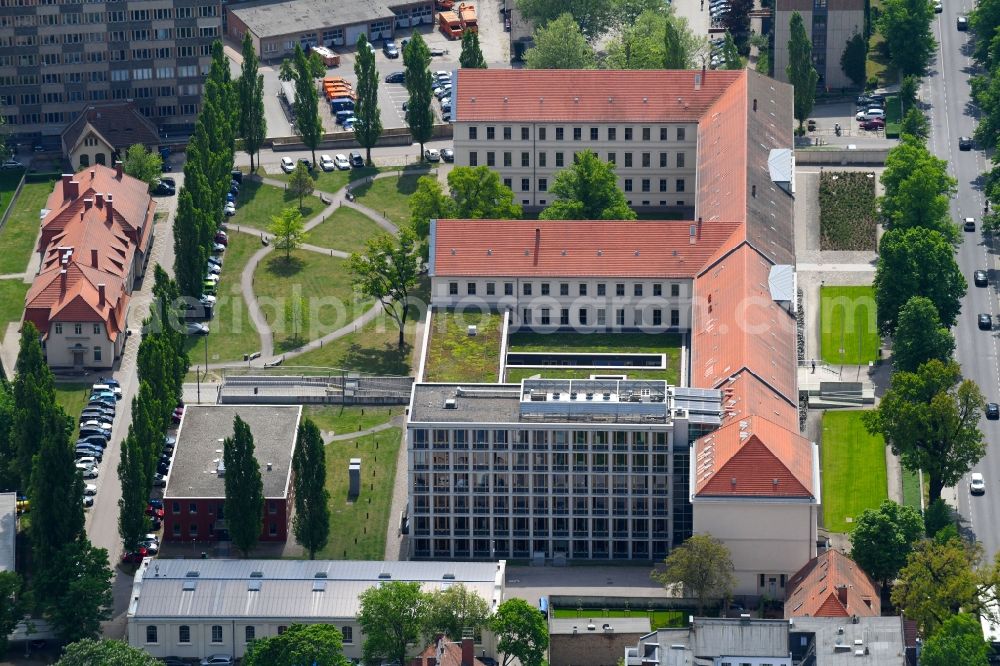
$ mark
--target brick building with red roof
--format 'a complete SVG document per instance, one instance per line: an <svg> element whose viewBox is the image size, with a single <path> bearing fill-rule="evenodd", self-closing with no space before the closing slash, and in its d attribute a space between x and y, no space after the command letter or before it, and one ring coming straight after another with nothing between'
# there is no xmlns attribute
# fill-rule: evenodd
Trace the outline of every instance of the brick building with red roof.
<svg viewBox="0 0 1000 666"><path fill-rule="evenodd" d="M48 363L53 367L111 368L124 349L129 301L134 286L144 275L153 241L155 203L149 194L147 184L123 173L120 161L114 168L96 165L75 174L64 174L48 198L42 217L39 244L40 268L25 298L25 320L34 323L41 333Z"/></svg>
<svg viewBox="0 0 1000 666"><path fill-rule="evenodd" d="M866 573L848 556L836 550L830 550L812 559L788 581L785 605L785 618L804 617L879 617L881 613L881 599L876 585Z"/></svg>

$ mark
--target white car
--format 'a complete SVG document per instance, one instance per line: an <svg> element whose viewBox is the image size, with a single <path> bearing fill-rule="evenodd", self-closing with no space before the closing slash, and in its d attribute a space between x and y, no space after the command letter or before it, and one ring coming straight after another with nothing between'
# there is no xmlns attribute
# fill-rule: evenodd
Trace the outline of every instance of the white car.
<svg viewBox="0 0 1000 666"><path fill-rule="evenodd" d="M236 213L236 208L234 202L227 202L224 207L223 211L225 216L234 216Z"/></svg>
<svg viewBox="0 0 1000 666"><path fill-rule="evenodd" d="M859 111L856 115L856 121L872 120L876 118L885 119L885 111L880 108L870 108L864 111Z"/></svg>
<svg viewBox="0 0 1000 666"><path fill-rule="evenodd" d="M98 460L94 457L88 456L76 458L76 463L78 467L82 465L86 467L96 467L98 464Z"/></svg>
<svg viewBox="0 0 1000 666"><path fill-rule="evenodd" d="M295 168L295 164L291 157L282 157L281 160L281 169L286 173L291 173Z"/></svg>
<svg viewBox="0 0 1000 666"><path fill-rule="evenodd" d="M5 169L20 169L24 168L23 164L16 160L11 159L3 162L0 168Z"/></svg>
<svg viewBox="0 0 1000 666"><path fill-rule="evenodd" d="M440 153L437 149L430 148L426 149L424 154L426 159L431 162L436 162L440 161Z"/></svg>
<svg viewBox="0 0 1000 666"><path fill-rule="evenodd" d="M337 169L342 170L350 170L351 166L347 156L341 154L337 154L334 158L334 164Z"/></svg>
<svg viewBox="0 0 1000 666"><path fill-rule="evenodd" d="M98 471L94 467L82 465L78 463L76 467L81 473L83 478L88 480L92 479L96 479L98 476Z"/></svg>
<svg viewBox="0 0 1000 666"><path fill-rule="evenodd" d="M211 262L208 262L207 267L208 272L213 275L217 275L221 273L221 267Z"/></svg>
<svg viewBox="0 0 1000 666"><path fill-rule="evenodd" d="M329 155L321 155L320 160L320 165L323 170L328 172L333 171L336 167L334 161Z"/></svg>
<svg viewBox="0 0 1000 666"><path fill-rule="evenodd" d="M973 472L970 477L969 487L971 495L981 495L985 493L985 483L983 474L978 472Z"/></svg>
<svg viewBox="0 0 1000 666"><path fill-rule="evenodd" d="M114 426L110 423L90 419L92 420L87 420L80 423L81 428L89 428L100 429L110 431Z"/></svg>
<svg viewBox="0 0 1000 666"><path fill-rule="evenodd" d="M92 496L96 495L97 491L97 486L94 484L86 484L84 490L84 496Z"/></svg>
<svg viewBox="0 0 1000 666"><path fill-rule="evenodd" d="M226 246L220 243L214 243L213 246L213 252L216 253L224 253L226 250Z"/></svg>

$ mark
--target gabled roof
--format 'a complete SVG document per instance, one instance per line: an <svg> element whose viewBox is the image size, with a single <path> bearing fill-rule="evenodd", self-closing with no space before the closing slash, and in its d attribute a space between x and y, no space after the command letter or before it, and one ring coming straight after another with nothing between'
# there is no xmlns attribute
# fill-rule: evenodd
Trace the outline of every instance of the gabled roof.
<svg viewBox="0 0 1000 666"><path fill-rule="evenodd" d="M92 322L105 324L108 338L113 341L124 329L124 319L129 298L121 279L71 261L66 264L66 274L62 275L62 268L58 266L40 274L36 277L26 296L25 319L33 322L42 334L46 336L53 322ZM105 293L103 305L100 296L100 287L103 283Z"/></svg>
<svg viewBox="0 0 1000 666"><path fill-rule="evenodd" d="M49 196L46 205L48 212L42 220L42 234L38 249L44 248L52 237L64 228L73 218L77 218L86 209L86 200L90 199L95 207L103 207L111 194L113 220L132 236L133 242L139 243L138 230L143 229L143 235L147 234L146 225L152 223L155 206L146 183L118 171L118 169L101 165L95 165L86 168L75 174L65 174Z"/></svg>
<svg viewBox="0 0 1000 666"><path fill-rule="evenodd" d="M610 73L603 70L498 70L460 69L457 73L457 89L454 97L455 118L463 122L479 121L538 122L578 121L603 122L697 122L706 111L734 82L744 78L743 72L720 70L627 70Z"/></svg>
<svg viewBox="0 0 1000 666"><path fill-rule="evenodd" d="M806 565L790 578L786 586L785 618L809 616L820 617L880 616L881 610L879 593L873 581L854 561L834 548L810 560Z"/></svg>
<svg viewBox="0 0 1000 666"><path fill-rule="evenodd" d="M576 277L619 276L662 278L692 278L739 225L734 223L708 225L679 221L479 220L437 220L432 222L430 270L432 276Z"/></svg>
<svg viewBox="0 0 1000 666"><path fill-rule="evenodd" d="M475 656L473 644L472 646L471 659L467 662L463 660L463 644L447 640L443 636L439 636L436 641L427 646L423 651L410 661L411 666L430 664L437 666L487 666L484 662Z"/></svg>
<svg viewBox="0 0 1000 666"><path fill-rule="evenodd" d="M157 127L131 102L111 102L104 104L88 105L80 113L62 132L62 141L64 153L68 154L74 151L88 135L93 134L113 149L122 153L134 144L141 144L150 148L158 146L160 142Z"/></svg>
<svg viewBox="0 0 1000 666"><path fill-rule="evenodd" d="M733 421L698 440L695 445L696 465L695 494L700 497L807 498L818 499L813 479L813 447L804 438L782 426L759 416L751 416L738 421Z"/></svg>

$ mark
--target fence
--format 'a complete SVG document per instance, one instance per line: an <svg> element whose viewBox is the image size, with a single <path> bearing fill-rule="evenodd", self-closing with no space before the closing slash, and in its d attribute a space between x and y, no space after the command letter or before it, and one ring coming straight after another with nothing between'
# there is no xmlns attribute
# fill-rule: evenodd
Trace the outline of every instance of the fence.
<svg viewBox="0 0 1000 666"><path fill-rule="evenodd" d="M8 219L12 213L14 202L18 197L27 179L27 174L23 173L4 212L0 218L0 232L4 229Z"/></svg>

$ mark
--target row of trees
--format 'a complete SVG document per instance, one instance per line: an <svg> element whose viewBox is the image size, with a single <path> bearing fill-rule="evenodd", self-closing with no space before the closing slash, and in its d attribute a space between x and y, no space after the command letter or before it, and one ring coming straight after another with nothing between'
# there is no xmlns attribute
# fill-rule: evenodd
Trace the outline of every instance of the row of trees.
<svg viewBox="0 0 1000 666"><path fill-rule="evenodd" d="M975 138L979 146L985 148L995 148L998 144L997 136L1000 131L1000 53L997 49L996 38L1000 31L1000 0L981 0L969 14L969 25L975 35L973 56L979 66L979 73L971 78L972 97L979 109L978 122L975 132ZM983 219L984 230L995 231L1000 228L1000 216L996 213L1000 205L1000 160L994 150L991 170L985 174L984 190L992 209Z"/></svg>
<svg viewBox="0 0 1000 666"><path fill-rule="evenodd" d="M54 379L46 363L38 331L29 321L22 325L20 345L13 383L0 379L0 487L25 493L31 502L31 523L27 533L30 543L30 558L22 570L31 572L26 580L12 572L0 573L0 654L6 646L6 638L23 615L45 616L62 640L71 641L98 634L101 620L108 618L111 605L110 571L107 550L93 547L84 531L83 480L76 466L72 439L73 422L56 401Z"/></svg>

